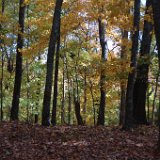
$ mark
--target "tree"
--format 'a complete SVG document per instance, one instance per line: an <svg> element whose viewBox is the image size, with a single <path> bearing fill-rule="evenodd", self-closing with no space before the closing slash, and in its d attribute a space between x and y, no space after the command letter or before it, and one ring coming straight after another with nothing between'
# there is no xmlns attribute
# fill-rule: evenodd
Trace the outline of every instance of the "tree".
<svg viewBox="0 0 160 160"><path fill-rule="evenodd" d="M155 31L156 41L158 52L158 57L160 60L160 27L159 29L160 23L160 9L159 11L160 5L160 1L158 0L152 0L153 15L154 21L154 27ZM160 63L159 64L160 66Z"/></svg>
<svg viewBox="0 0 160 160"><path fill-rule="evenodd" d="M156 41L158 52L158 67L159 69L158 69L160 73L160 28L159 29L160 23L160 8L159 10L160 6L160 1L158 0L152 0L153 17L154 21L154 27L155 31ZM159 151L160 149L160 118L159 119L159 135L158 146ZM160 110L159 113L160 114ZM160 115L158 116L160 117ZM159 76L159 73L158 74Z"/></svg>
<svg viewBox="0 0 160 160"><path fill-rule="evenodd" d="M105 112L106 96L106 92L104 88L105 80L105 76L103 68L101 71L100 84L100 93L101 91L100 104L98 118L97 125L104 125L105 121ZM99 27L99 32L100 44L102 49L102 53L101 58L103 64L107 59L107 47L106 32L106 21L101 19L101 18L98 19Z"/></svg>
<svg viewBox="0 0 160 160"><path fill-rule="evenodd" d="M136 73L136 65L137 61L138 45L139 32L140 14L140 0L135 0L134 3L134 19L132 41L131 57L131 61L130 66L131 70L128 76L128 80L127 87L126 96L125 113L125 121L123 127L123 128L128 129L132 128L133 124L133 94L134 84Z"/></svg>
<svg viewBox="0 0 160 160"><path fill-rule="evenodd" d="M1 112L0 119L2 122L3 118L3 85L4 71L4 56L2 44L3 42L4 41L0 40L2 55L2 62L1 66L2 64L1 73L1 84L0 82L1 90L0 88L1 92L1 105L0 114ZM4 14L5 4L5 0L2 0L2 5L1 12L2 16ZM0 23L0 32L2 32L2 26Z"/></svg>
<svg viewBox="0 0 160 160"><path fill-rule="evenodd" d="M119 124L122 125L124 124L125 116L125 106L126 92L126 84L122 83L121 84L121 96L120 111ZM121 59L125 59L124 58L126 59L126 52L127 46L126 48L125 44L122 44L121 51ZM128 39L128 31L124 30L122 32L122 41L126 39Z"/></svg>
<svg viewBox="0 0 160 160"><path fill-rule="evenodd" d="M59 29L60 23L61 9L63 1L64 0L56 0L55 10L53 18L52 28L50 38L48 50L47 61L47 67L46 78L44 94L43 104L42 117L42 125L47 126L51 125L50 124L50 107L51 95L52 89L53 73L53 69L54 59L56 44L57 41L59 36Z"/></svg>
<svg viewBox="0 0 160 160"><path fill-rule="evenodd" d="M23 38L24 28L25 12L25 7L24 0L19 0L19 29L17 43L17 51L16 60L15 77L14 88L13 97L12 101L11 114L10 116L11 120L18 120L19 105L20 93L21 89L22 75L22 55L21 50L23 47L24 40Z"/></svg>
<svg viewBox="0 0 160 160"><path fill-rule="evenodd" d="M59 64L59 57L60 43L60 25L59 23L59 28L58 33L59 31L58 36L57 42L56 57L55 67L54 82L54 87L53 102L52 117L51 123L53 124L51 125L56 125L56 119L57 105L58 88L58 78Z"/></svg>
<svg viewBox="0 0 160 160"><path fill-rule="evenodd" d="M83 125L84 124L81 114L80 98L79 91L78 75L77 74L77 66L75 66L75 84L73 84L73 95L74 101L75 113L77 121L78 126L79 125Z"/></svg>
<svg viewBox="0 0 160 160"><path fill-rule="evenodd" d="M19 32L24 40L23 48L19 50L23 56L23 73L21 85L20 96L19 118L19 120L23 120L33 121L33 115L42 115L37 117L43 121L43 125L50 126L50 118L52 124L68 122L69 125L78 122L79 125L84 123L93 125L117 124L119 119L122 125L124 118L124 108L128 73L137 72L137 78L133 79L136 81L132 96L133 101L132 118L136 119L135 116L140 117L139 115L139 93L145 93L144 89L137 91L143 86L138 82L143 79L138 77L143 73L142 69L148 63L148 57L140 54L147 52L141 51L144 46L139 47L140 58L138 60L138 67L133 65L129 68L130 62L130 57L129 53L135 44L131 46L132 39L130 37L136 33L137 29L133 24L133 9L134 1L111 1L111 2L92 0L87 1L81 0L77 1L73 0L67 0L63 3L63 8L60 14L61 5L56 11L57 5L60 5L60 1L43 0L33 1L25 0L25 5L29 6L26 12L25 25L24 33ZM19 0L9 1L5 0L5 14L0 16L0 21L2 25L2 34L0 39L3 39L4 56L1 60L2 51L0 54L0 67L4 61L4 65L0 70L0 79L2 74L2 69L4 70L3 87L3 102L3 111L4 115L3 119L7 121L10 114L10 105L12 98L15 63L18 29L18 22L17 24L18 14ZM145 17L142 9L141 17L147 21L149 16L150 9ZM142 42L149 42L148 40L144 40L144 36L150 32L144 30L143 38ZM121 108L119 113L120 93L121 86ZM145 106L143 99L143 110ZM132 92L129 87L128 92ZM48 49L48 55L45 53ZM50 102L52 98L53 96L53 102ZM130 80L130 84L134 81ZM59 38L63 39L60 42ZM39 60L38 56L42 57Z"/></svg>
<svg viewBox="0 0 160 160"><path fill-rule="evenodd" d="M142 39L140 51L140 60L137 66L137 75L136 80L134 85L133 100L133 106L134 104L133 110L133 114L134 120L136 124L147 124L146 112L145 108L146 100L146 94L148 86L148 81L149 63L149 59L150 49L152 37L152 29L153 27L152 22L146 19L144 22L144 27ZM146 11L145 16L151 16L151 9L150 11L151 5L151 0L147 0L146 3Z"/></svg>

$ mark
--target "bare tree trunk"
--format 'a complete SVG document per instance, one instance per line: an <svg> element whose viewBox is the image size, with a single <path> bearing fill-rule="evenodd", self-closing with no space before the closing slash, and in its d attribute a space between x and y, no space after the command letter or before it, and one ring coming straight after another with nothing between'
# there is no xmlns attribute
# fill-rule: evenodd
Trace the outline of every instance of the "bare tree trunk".
<svg viewBox="0 0 160 160"><path fill-rule="evenodd" d="M121 83L121 95L120 110L119 125L123 125L125 120L125 107L126 93L126 85L123 83ZM126 48L125 44L122 44L121 53L121 59L125 60L126 58ZM128 39L128 32L126 31L122 31L122 42L123 40L124 39Z"/></svg>
<svg viewBox="0 0 160 160"><path fill-rule="evenodd" d="M52 115L52 119L51 121L53 126L56 125L57 121L56 123L57 108L57 104L58 92L58 78L59 64L59 57L60 43L60 25L59 28L59 36L57 42L57 46L56 57L55 68L54 83L54 87L53 100L53 104Z"/></svg>
<svg viewBox="0 0 160 160"><path fill-rule="evenodd" d="M145 20L144 23L144 27L142 39L140 51L140 58L145 60L145 62L142 62L138 63L137 68L137 75L136 80L134 85L134 89L133 96L134 96L133 103L134 104L133 111L134 123L139 124L148 124L146 114L146 108L145 110L146 104L146 94L148 86L148 81L149 63L149 59L150 49L152 37L152 33L153 27L152 23ZM146 3L146 11L145 15L147 16L151 16L151 12L150 10L151 4L151 0L147 0Z"/></svg>
<svg viewBox="0 0 160 160"><path fill-rule="evenodd" d="M30 104L29 100L30 96L30 89L29 85L30 81L29 74L29 67L28 58L26 61L26 72L27 86L27 96L26 94L27 98L26 96L27 100L27 109L26 107L27 115L27 120L26 118L28 124L29 122L29 105L30 107L29 103ZM28 35L27 40L27 49L29 47L30 39L29 35L30 37L30 30L29 32L30 28L28 23L27 32L27 37ZM29 19L29 4L27 7L27 19Z"/></svg>
<svg viewBox="0 0 160 160"><path fill-rule="evenodd" d="M90 89L92 100L93 116L94 126L95 128L96 124L96 112L95 105L95 101L93 93L93 85L91 81L90 82Z"/></svg>
<svg viewBox="0 0 160 160"><path fill-rule="evenodd" d="M87 97L87 81L86 70L86 66L84 72L85 72L84 79L84 98L83 109L84 123L86 123L86 111Z"/></svg>
<svg viewBox="0 0 160 160"><path fill-rule="evenodd" d="M71 115L72 105L71 107L72 103L71 90L70 88L72 87L70 87L71 83L69 77L68 79L68 123L70 126L71 122ZM67 72L67 74L68 74L68 73Z"/></svg>
<svg viewBox="0 0 160 160"><path fill-rule="evenodd" d="M105 114L106 98L106 92L104 88L105 80L105 76L106 78L104 71L104 69L101 70L100 85L100 91L101 95L100 99L100 103L98 116L97 125L104 125L105 121ZM99 27L99 33L100 43L102 50L102 55L101 57L102 63L106 61L107 59L107 47L106 32L106 22L100 18L98 19Z"/></svg>
<svg viewBox="0 0 160 160"><path fill-rule="evenodd" d="M49 126L50 124L50 107L51 95L52 89L53 73L53 69L54 59L56 44L57 40L59 36L59 30L61 13L61 9L63 1L64 0L56 0L55 12L54 13L52 27L50 38L48 51L47 60L47 69L46 78L44 94L43 104L42 115L42 125L45 126Z"/></svg>
<svg viewBox="0 0 160 160"><path fill-rule="evenodd" d="M27 96L26 94L27 98L26 96L27 100L27 109L26 107L27 111L27 124L29 121L29 98L30 96L29 97L30 93L29 82L30 84L29 75L29 68L28 59L26 62L26 70L27 74L26 72L27 84Z"/></svg>
<svg viewBox="0 0 160 160"><path fill-rule="evenodd" d="M159 29L160 23L160 8L159 10L160 6L160 1L158 0L152 0L153 15L154 19L154 26L156 38L157 45L158 51L158 58L160 59L160 27ZM159 62L159 67L160 65L160 61Z"/></svg>
<svg viewBox="0 0 160 160"><path fill-rule="evenodd" d="M158 51L158 68L160 73L160 27L159 29L160 23L160 1L158 0L152 0L153 15L154 21L155 34L156 38L157 45ZM160 120L159 123L159 135L158 148L160 151ZM160 117L160 114L159 115Z"/></svg>
<svg viewBox="0 0 160 160"><path fill-rule="evenodd" d="M160 93L159 96L159 101L158 114L158 123L159 129L158 142L158 150L160 150Z"/></svg>
<svg viewBox="0 0 160 160"><path fill-rule="evenodd" d="M2 62L1 66L2 64L1 73L1 95L0 93L1 97L1 110L0 108L1 114L0 113L0 117L1 115L0 120L3 121L3 86L4 72L4 53L2 48Z"/></svg>
<svg viewBox="0 0 160 160"><path fill-rule="evenodd" d="M1 112L0 117L1 115L0 119L2 122L3 118L3 86L4 72L4 55L3 48L1 44L2 57L2 62L1 67L2 65L1 72L1 85L0 83L1 87L0 91L1 89L1 95L0 93L1 97L1 109L0 110ZM2 0L2 11L1 9L2 16L4 14L5 4L5 0ZM0 23L0 32L2 30L2 26ZM3 42L1 39L0 42L2 45Z"/></svg>
<svg viewBox="0 0 160 160"><path fill-rule="evenodd" d="M72 106L71 108L72 103L71 88L71 80L69 76L68 63L68 59L66 55L66 53L64 59L65 57L66 66L66 70L67 80L67 84L68 88L67 86L68 94L68 122L67 122L69 126L71 123L71 110Z"/></svg>
<svg viewBox="0 0 160 160"><path fill-rule="evenodd" d="M149 123L150 121L150 102L149 97L150 97L149 93L149 89L148 88L147 95L147 119Z"/></svg>
<svg viewBox="0 0 160 160"><path fill-rule="evenodd" d="M71 122L71 107L72 109L71 105L72 101L71 96L71 88L70 90L71 86L70 88L71 83L69 77L68 73L69 74L67 70L67 76L68 82L67 81L68 85L68 123L70 126Z"/></svg>
<svg viewBox="0 0 160 160"><path fill-rule="evenodd" d="M127 86L126 97L125 114L125 122L123 126L124 129L129 129L133 127L133 92L135 79L136 73L136 65L137 61L138 45L139 32L140 14L140 0L135 0L134 5L134 23L133 28L134 30L132 40L131 60L130 68L132 68L133 69L131 73L129 73Z"/></svg>
<svg viewBox="0 0 160 160"><path fill-rule="evenodd" d="M121 97L120 110L119 124L119 125L123 125L125 120L125 101L126 97L125 99L126 95L126 86L123 84L121 84Z"/></svg>
<svg viewBox="0 0 160 160"><path fill-rule="evenodd" d="M157 95L158 85L159 73L160 75L159 71L159 69L156 77L156 81L154 94L153 101L152 110L151 123L154 124L154 120L155 108L155 104Z"/></svg>
<svg viewBox="0 0 160 160"><path fill-rule="evenodd" d="M62 101L61 114L61 124L64 124L65 122L65 68L64 57L63 59L63 73L62 77L63 75L62 80Z"/></svg>
<svg viewBox="0 0 160 160"><path fill-rule="evenodd" d="M10 115L11 120L18 120L19 106L19 101L21 89L22 75L22 54L19 50L23 48L24 39L23 39L24 27L25 11L25 9L24 0L20 0L19 3L19 30L17 42L17 48L16 63L15 76L14 89L12 102L11 113L11 117Z"/></svg>
<svg viewBox="0 0 160 160"><path fill-rule="evenodd" d="M74 91L73 93L74 95L73 94L74 98L75 112L78 125L83 125L84 123L81 115L80 104L79 89L78 83L77 70L75 66L75 74L76 74L75 78L75 82L76 84L75 85L77 86L73 86Z"/></svg>

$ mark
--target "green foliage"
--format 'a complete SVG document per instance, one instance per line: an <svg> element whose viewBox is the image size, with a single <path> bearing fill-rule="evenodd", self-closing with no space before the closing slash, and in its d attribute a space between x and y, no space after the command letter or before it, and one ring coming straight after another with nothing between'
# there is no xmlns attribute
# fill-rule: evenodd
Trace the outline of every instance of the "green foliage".
<svg viewBox="0 0 160 160"><path fill-rule="evenodd" d="M62 83L64 78L65 84L64 108L65 122L67 122L68 118L69 92L71 95L71 124L76 123L73 95L79 96L81 107L81 112L83 117L88 125L94 125L94 115L97 121L97 119L100 97L100 81L101 71L104 71L105 75L105 82L103 89L107 91L106 100L106 124L118 124L119 118L120 94L120 85L126 85L128 74L133 69L129 67L130 61L131 39L122 39L121 34L119 30L124 30L131 31L133 16L128 14L128 9L133 8L133 0L125 4L123 0L109 2L93 0L89 1L71 1L67 0L63 3L61 30L60 65L59 69L58 92L57 117L58 124L61 124L61 118L63 95L63 88ZM34 121L34 115L36 114L40 115L38 120L41 120L42 107L45 81L46 67L46 57L53 16L53 9L55 5L55 1L49 0L28 0L26 2L27 6L26 10L25 31L23 35L24 39L24 49L21 50L23 58L23 75L20 102L20 111L19 116L20 120L26 121L28 118L31 123ZM19 12L18 0L5 0L5 10L4 15L0 14L0 22L2 26L1 31L0 40L2 41L1 46L4 51L4 70L3 93L3 102L4 120L8 120L10 115L10 111L12 100L16 59L15 61L16 54L18 26L18 10ZM101 62L101 51L99 41L99 33L97 20L99 17L107 19L107 40L115 43L116 47L108 50L108 62ZM146 64L151 63L150 72L150 77L155 77L158 70L158 59L154 52L150 57L143 57L138 59L138 64ZM13 72L8 72L7 68L9 59L13 61ZM123 58L120 58L121 51L120 47L127 47L126 52ZM73 89L78 83L78 93L74 93ZM1 80L2 71L0 68L0 78ZM149 100L153 100L153 95L151 95ZM83 110L84 104L86 107L86 111ZM1 48L0 56L2 56L2 50ZM156 51L152 45L152 50Z"/></svg>

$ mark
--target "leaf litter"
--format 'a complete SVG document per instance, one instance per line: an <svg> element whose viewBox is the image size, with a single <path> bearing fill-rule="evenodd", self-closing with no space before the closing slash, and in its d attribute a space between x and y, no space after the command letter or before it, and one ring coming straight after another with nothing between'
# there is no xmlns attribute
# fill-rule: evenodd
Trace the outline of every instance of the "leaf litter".
<svg viewBox="0 0 160 160"><path fill-rule="evenodd" d="M76 126L63 126L47 127L43 127L39 125L34 125L17 122L4 122L0 124L0 160L160 160L160 154L156 150L158 138L158 128L151 126L141 126L136 128L131 131L122 131L120 127L98 127Z"/></svg>

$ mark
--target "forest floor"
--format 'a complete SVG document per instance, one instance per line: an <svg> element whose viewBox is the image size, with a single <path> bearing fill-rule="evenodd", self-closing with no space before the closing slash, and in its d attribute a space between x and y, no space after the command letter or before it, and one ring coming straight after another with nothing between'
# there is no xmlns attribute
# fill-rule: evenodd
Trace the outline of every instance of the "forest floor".
<svg viewBox="0 0 160 160"><path fill-rule="evenodd" d="M118 127L99 127L73 126L67 126L47 127L47 128L37 125L30 125L23 123L4 122L0 124L0 160L106 160L160 160L160 155L156 148L157 141L158 137L158 128L151 126L142 126L133 130L129 132L123 131Z"/></svg>

